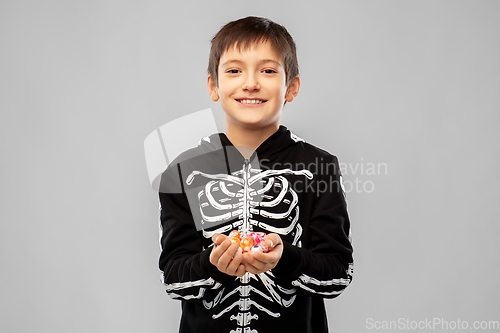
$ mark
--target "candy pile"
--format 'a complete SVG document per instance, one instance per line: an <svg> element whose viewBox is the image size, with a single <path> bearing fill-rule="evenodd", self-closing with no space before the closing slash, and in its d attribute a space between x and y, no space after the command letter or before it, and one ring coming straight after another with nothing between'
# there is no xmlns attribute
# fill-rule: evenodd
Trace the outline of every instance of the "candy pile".
<svg viewBox="0 0 500 333"><path fill-rule="evenodd" d="M247 252L251 254L258 252L264 252L264 253L268 252L268 248L264 242L264 238L266 234L262 232L241 233L235 230L232 230L228 237L232 243L237 243L239 246L238 252L243 253Z"/></svg>

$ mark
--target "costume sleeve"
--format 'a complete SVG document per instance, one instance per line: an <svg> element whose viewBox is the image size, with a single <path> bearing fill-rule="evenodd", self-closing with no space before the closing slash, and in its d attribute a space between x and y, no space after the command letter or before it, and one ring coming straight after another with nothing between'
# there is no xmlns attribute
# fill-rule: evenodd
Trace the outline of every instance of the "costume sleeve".
<svg viewBox="0 0 500 333"><path fill-rule="evenodd" d="M201 299L217 292L226 284L232 282L235 278L219 271L208 261L212 247L203 249L203 236L196 229L186 195L182 190L181 184L175 180L175 168L174 172L170 171L163 174L159 197L160 203L160 240L161 252L159 260L159 267L162 272L162 281L169 296L175 299L192 300Z"/></svg>
<svg viewBox="0 0 500 333"><path fill-rule="evenodd" d="M347 211L347 207L337 158L332 156L330 172L322 175L316 175L316 182L321 181L321 186L315 183L313 187L316 191L310 217L310 234L307 248L298 247L284 241L283 255L278 264L272 271L276 278L300 288L306 292L326 298L334 298L341 294L350 283L352 279L353 267L352 247L350 237L350 223ZM322 189L327 189L320 192L316 192Z"/></svg>

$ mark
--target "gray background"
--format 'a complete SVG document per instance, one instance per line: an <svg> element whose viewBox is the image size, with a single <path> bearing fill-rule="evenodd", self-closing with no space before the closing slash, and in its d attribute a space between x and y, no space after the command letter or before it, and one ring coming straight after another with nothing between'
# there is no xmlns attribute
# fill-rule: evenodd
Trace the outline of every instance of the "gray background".
<svg viewBox="0 0 500 333"><path fill-rule="evenodd" d="M222 125L221 107L210 100L205 86L210 37L226 22L248 15L266 16L287 27L297 43L302 85L298 98L286 106L282 122L300 136L338 156L340 161L358 170L344 173L345 181L373 182L373 191L352 191L348 194L356 261L354 281L341 297L326 303L332 332L367 332L366 319L383 320L442 318L446 320L500 320L499 205L500 130L500 1L491 1L257 1L193 2L139 1L0 1L0 147L1 151L0 222L0 332L176 332L180 313L180 303L167 297L159 280L158 257L157 195L149 185L142 144L149 132L182 115L212 107ZM359 171L370 163L386 163L387 173L368 175Z"/></svg>

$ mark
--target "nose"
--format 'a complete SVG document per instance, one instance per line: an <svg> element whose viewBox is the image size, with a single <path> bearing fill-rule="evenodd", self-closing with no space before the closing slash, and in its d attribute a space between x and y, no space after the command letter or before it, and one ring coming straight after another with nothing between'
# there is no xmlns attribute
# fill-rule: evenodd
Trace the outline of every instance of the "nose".
<svg viewBox="0 0 500 333"><path fill-rule="evenodd" d="M256 79L254 75L248 75L243 85L242 89L245 90L252 91L261 89L260 88L260 86Z"/></svg>

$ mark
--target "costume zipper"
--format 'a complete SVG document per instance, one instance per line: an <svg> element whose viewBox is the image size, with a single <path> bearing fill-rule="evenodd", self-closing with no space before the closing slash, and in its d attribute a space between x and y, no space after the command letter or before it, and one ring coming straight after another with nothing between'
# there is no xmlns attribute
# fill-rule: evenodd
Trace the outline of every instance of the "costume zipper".
<svg viewBox="0 0 500 333"><path fill-rule="evenodd" d="M249 220L250 216L249 209L249 186L248 181L250 177L250 169L251 167L249 159L245 159L245 162L243 166L243 177L244 181L243 198L243 223L241 232L246 232L251 230L251 226Z"/></svg>

